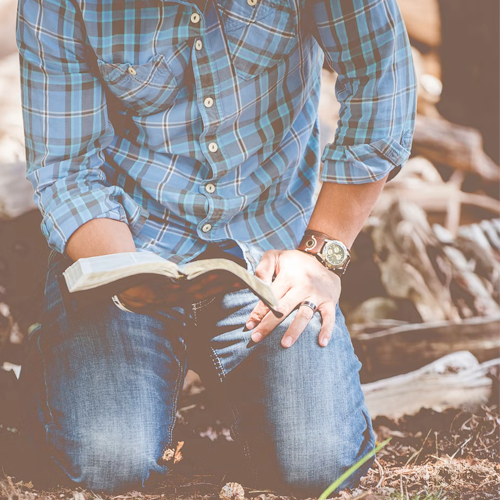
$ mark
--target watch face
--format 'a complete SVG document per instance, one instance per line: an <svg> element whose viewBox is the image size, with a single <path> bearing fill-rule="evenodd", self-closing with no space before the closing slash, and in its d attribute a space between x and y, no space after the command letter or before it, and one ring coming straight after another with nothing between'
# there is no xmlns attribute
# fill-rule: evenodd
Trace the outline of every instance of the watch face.
<svg viewBox="0 0 500 500"><path fill-rule="evenodd" d="M333 242L326 243L324 251L322 252L326 261L330 264L334 266L341 266L345 261L347 257L347 254L344 248L338 244Z"/></svg>

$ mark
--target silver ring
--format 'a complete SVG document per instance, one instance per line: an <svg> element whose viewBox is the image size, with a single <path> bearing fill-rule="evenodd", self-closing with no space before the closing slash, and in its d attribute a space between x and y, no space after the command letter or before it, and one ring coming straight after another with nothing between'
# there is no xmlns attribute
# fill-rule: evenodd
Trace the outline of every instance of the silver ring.
<svg viewBox="0 0 500 500"><path fill-rule="evenodd" d="M312 309L313 313L314 314L317 308L316 304L315 304L311 302L306 300L307 301L303 301L299 304L299 308L303 306L306 306Z"/></svg>

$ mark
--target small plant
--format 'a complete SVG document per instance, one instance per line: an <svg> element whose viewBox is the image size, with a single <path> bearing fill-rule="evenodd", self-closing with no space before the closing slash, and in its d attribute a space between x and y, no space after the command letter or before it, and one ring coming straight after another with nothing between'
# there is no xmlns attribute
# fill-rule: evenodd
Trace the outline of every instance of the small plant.
<svg viewBox="0 0 500 500"><path fill-rule="evenodd" d="M326 500L331 493L348 478L367 461L374 455L389 443L392 438L388 438L367 454L363 457L346 471L336 480L319 496L318 500Z"/></svg>

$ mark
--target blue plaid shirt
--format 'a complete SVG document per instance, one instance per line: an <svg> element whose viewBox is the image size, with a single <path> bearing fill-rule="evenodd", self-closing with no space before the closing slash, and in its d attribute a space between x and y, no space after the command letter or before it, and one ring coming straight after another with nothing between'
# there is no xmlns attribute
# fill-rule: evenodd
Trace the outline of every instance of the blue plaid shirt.
<svg viewBox="0 0 500 500"><path fill-rule="evenodd" d="M66 243L75 230L91 219L108 218L128 223L138 249L153 251L180 264L200 254L210 242L244 252L295 248L302 236L314 207L317 180L346 184L361 184L395 176L410 154L416 106L415 78L408 37L395 0L208 0L188 1L140 0L19 0L17 37L20 55L28 172L43 217L42 230L52 248L64 253ZM338 130L323 152L319 150L318 105L323 60L338 73L336 92L341 105Z"/></svg>

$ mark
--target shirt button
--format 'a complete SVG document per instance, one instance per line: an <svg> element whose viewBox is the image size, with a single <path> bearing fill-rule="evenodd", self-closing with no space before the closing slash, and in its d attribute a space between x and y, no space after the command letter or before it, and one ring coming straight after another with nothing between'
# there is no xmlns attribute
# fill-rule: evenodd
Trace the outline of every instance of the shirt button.
<svg viewBox="0 0 500 500"><path fill-rule="evenodd" d="M247 3L248 5L253 7L254 6L257 4L257 0L247 0Z"/></svg>
<svg viewBox="0 0 500 500"><path fill-rule="evenodd" d="M200 15L198 13L194 12L193 14L192 12L190 19L193 24L197 24L200 20Z"/></svg>
<svg viewBox="0 0 500 500"><path fill-rule="evenodd" d="M202 231L206 233L210 231L212 229L212 225L208 223L206 224L204 224L202 228Z"/></svg>
<svg viewBox="0 0 500 500"><path fill-rule="evenodd" d="M207 97L204 101L204 103L205 107L210 108L214 104L214 100L210 97Z"/></svg>
<svg viewBox="0 0 500 500"><path fill-rule="evenodd" d="M212 152L217 152L218 150L218 146L215 142L211 142L208 146L209 151Z"/></svg>
<svg viewBox="0 0 500 500"><path fill-rule="evenodd" d="M205 190L210 194L215 192L216 188L214 184L210 183L205 186Z"/></svg>
<svg viewBox="0 0 500 500"><path fill-rule="evenodd" d="M200 50L203 48L203 44L201 40L197 39L199 40L196 40L195 45L195 49L199 51Z"/></svg>
<svg viewBox="0 0 500 500"><path fill-rule="evenodd" d="M129 74L133 75L134 77L137 73L136 71L133 67L129 67L127 70Z"/></svg>

